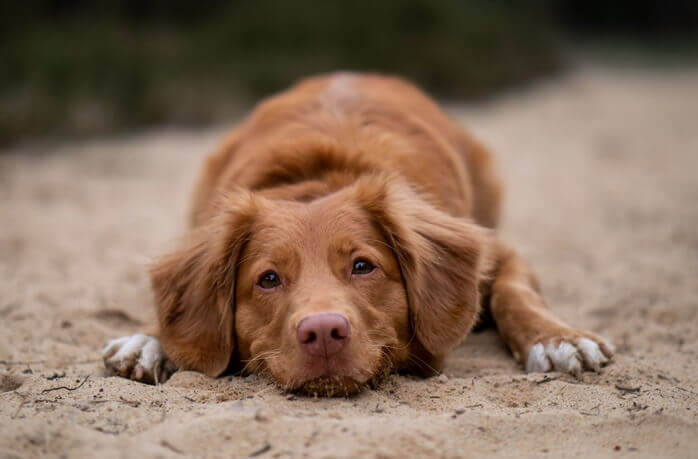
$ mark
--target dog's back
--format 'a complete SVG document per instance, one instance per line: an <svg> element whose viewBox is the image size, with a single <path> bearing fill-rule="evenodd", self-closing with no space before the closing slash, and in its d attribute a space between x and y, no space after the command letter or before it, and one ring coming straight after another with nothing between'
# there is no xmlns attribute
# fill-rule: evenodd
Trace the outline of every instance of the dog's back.
<svg viewBox="0 0 698 459"><path fill-rule="evenodd" d="M308 200L346 186L362 174L373 172L387 172L401 175L417 189L428 195L436 206L456 216L469 216L484 226L495 227L498 219L501 186L488 152L471 138L419 89L400 79L380 76L341 73L304 80L289 90L262 102L244 122L231 133L221 149L209 158L195 193L192 216L194 226L207 218L215 201L216 191L240 187L292 200Z"/></svg>

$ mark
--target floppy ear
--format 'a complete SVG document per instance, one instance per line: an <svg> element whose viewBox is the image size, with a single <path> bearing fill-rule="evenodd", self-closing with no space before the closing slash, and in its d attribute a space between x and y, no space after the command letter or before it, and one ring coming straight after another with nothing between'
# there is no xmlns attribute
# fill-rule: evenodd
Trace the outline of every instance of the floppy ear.
<svg viewBox="0 0 698 459"><path fill-rule="evenodd" d="M475 323L480 311L478 286L485 241L485 230L463 218L454 217L439 210L419 195L407 184L396 178L378 176L365 179L356 184L356 192L361 206L369 212L393 250L401 270L407 293L412 327L417 339L428 353L439 359L463 340Z"/></svg>
<svg viewBox="0 0 698 459"><path fill-rule="evenodd" d="M256 211L253 198L249 193L239 192L222 198L217 204L217 210L213 216L189 233L178 250L160 259L151 271L151 283L155 294L156 308L160 330L160 342L165 352L178 367L200 371L212 377L220 375L227 367L234 348L234 305L237 262L243 245L249 234Z"/></svg>

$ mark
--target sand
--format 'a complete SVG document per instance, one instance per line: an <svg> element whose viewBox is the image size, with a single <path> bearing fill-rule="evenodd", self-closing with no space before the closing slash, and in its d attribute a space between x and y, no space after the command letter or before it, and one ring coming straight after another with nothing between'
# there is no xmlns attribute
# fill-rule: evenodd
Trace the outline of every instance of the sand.
<svg viewBox="0 0 698 459"><path fill-rule="evenodd" d="M266 380L254 376L213 379L191 372L180 372L158 388L104 375L99 350L108 339L140 331L153 317L145 271L152 257L168 249L184 227L185 204L201 158L222 138L224 127L201 131L163 130L124 138L55 145L17 147L0 155L0 457L130 457L276 457L423 456L446 457L591 457L698 457L698 70L617 68L585 65L569 75L475 106L451 106L453 113L496 152L509 188L502 235L535 263L550 305L566 321L609 337L618 349L616 361L599 375L586 373L581 381L559 374L523 374L493 330L473 335L453 353L442 377L427 380L393 375L381 388L347 399L319 399L287 396Z"/></svg>

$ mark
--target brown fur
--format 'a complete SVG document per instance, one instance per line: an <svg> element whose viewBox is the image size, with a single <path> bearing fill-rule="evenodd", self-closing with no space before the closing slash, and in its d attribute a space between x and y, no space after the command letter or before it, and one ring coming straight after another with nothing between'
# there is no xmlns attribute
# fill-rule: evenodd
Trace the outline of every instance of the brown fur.
<svg viewBox="0 0 698 459"><path fill-rule="evenodd" d="M529 267L488 230L497 226L502 188L490 155L418 89L398 79L364 75L339 74L307 80L259 105L207 162L194 195L190 233L178 251L161 259L152 272L163 350L179 367L220 375L234 355L248 371L266 372L286 387L298 388L319 377L308 368L295 340L295 327L306 313L337 310L348 318L353 330L349 353L334 364L336 374L359 385L390 368L437 372L445 355L468 335L484 307L490 310L502 336L520 362L538 340L582 335L561 323L545 308L537 282ZM273 292L262 292L255 286L258 276L270 267L279 273L284 284ZM380 267L375 273L358 280L351 276L351 264L358 254ZM482 298L491 298L491 304L482 304Z"/></svg>

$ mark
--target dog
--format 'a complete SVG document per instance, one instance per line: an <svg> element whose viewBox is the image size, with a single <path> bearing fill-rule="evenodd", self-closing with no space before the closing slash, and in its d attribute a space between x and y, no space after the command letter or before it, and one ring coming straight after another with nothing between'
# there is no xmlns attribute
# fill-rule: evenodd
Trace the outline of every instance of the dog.
<svg viewBox="0 0 698 459"><path fill-rule="evenodd" d="M157 261L150 273L158 321L157 332L110 340L102 353L107 370L137 381L156 383L165 381L177 368L202 372L214 378L224 373L265 374L286 390L331 396L352 394L377 383L394 370L429 376L441 371L446 354L465 339L477 322L490 318L515 359L529 372L559 371L579 376L585 370L598 371L613 358L613 345L596 335L567 325L548 310L532 267L496 235L503 188L491 154L418 88L401 79L376 75L341 73L306 79L285 92L263 101L227 138L220 149L207 159L194 193L189 229L178 249Z"/></svg>

